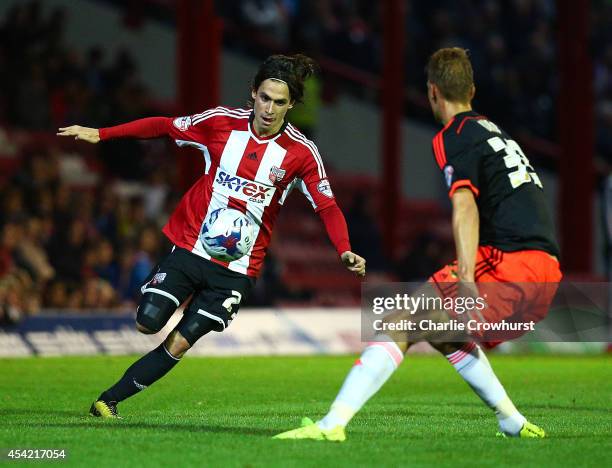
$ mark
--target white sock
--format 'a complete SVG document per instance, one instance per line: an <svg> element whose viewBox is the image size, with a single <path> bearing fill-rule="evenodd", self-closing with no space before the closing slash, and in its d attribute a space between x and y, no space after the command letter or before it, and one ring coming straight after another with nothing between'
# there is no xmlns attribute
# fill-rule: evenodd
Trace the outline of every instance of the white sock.
<svg viewBox="0 0 612 468"><path fill-rule="evenodd" d="M331 429L339 425L346 426L351 419L361 408L384 384L403 360L403 353L394 341L388 342L370 342L347 376L335 400L326 416L316 424L323 429Z"/></svg>
<svg viewBox="0 0 612 468"><path fill-rule="evenodd" d="M484 352L474 343L468 343L464 346L446 357L456 370L484 402L495 411L501 431L511 435L518 435L526 419L516 408L496 376Z"/></svg>

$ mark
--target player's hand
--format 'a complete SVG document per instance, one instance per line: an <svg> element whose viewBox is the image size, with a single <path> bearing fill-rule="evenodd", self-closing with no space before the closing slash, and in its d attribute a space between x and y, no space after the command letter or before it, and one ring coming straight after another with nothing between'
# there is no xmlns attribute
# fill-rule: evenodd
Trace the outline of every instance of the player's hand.
<svg viewBox="0 0 612 468"><path fill-rule="evenodd" d="M474 281L464 281L462 280L458 282L458 288L457 297L463 297L465 298L470 297L475 299L479 297L479 289L477 285Z"/></svg>
<svg viewBox="0 0 612 468"><path fill-rule="evenodd" d="M350 251L345 251L341 256L342 261L349 271L356 273L356 275L360 277L364 277L366 273L366 260L362 257Z"/></svg>
<svg viewBox="0 0 612 468"><path fill-rule="evenodd" d="M78 125L74 125L66 127L59 128L57 135L62 136L74 137L75 140L79 140L94 144L98 143L100 141L99 130L94 128L83 127Z"/></svg>
<svg viewBox="0 0 612 468"><path fill-rule="evenodd" d="M473 298L474 303L478 303L478 299L481 295L478 285L472 281L459 281L458 283L457 298L463 298L464 304L467 298ZM476 320L480 322L484 321L480 308L474 307L458 315L458 316L466 322L469 320ZM486 304L486 294L484 294L484 299Z"/></svg>

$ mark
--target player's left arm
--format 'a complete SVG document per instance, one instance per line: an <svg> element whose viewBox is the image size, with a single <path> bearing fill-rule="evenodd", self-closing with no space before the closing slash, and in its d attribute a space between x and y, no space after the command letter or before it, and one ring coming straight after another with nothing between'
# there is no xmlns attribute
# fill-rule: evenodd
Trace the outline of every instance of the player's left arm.
<svg viewBox="0 0 612 468"><path fill-rule="evenodd" d="M469 140L465 132L469 129L465 128L462 138L454 132L447 132L443 134L443 139L434 144L434 152L438 160L443 161L444 165L442 168L453 208L452 223L456 249L459 281L472 291L476 293L474 283L476 257L479 243L479 213L476 199L480 194L480 176L482 163L481 154L477 149L468 144Z"/></svg>
<svg viewBox="0 0 612 468"><path fill-rule="evenodd" d="M479 243L479 214L477 205L473 191L468 188L463 187L454 191L451 198L453 211L452 218L452 224L457 256L459 281L466 283L473 283L475 279L475 267L477 251Z"/></svg>
<svg viewBox="0 0 612 468"><path fill-rule="evenodd" d="M366 268L366 263L365 259L352 251L349 239L347 224L344 215L336 203L319 211L318 214L324 224L329 238L347 269L361 277L365 276Z"/></svg>
<svg viewBox="0 0 612 468"><path fill-rule="evenodd" d="M316 148L313 144L304 151L304 164L298 175L302 182L298 186L300 190L309 200L325 226L327 234L346 268L350 271L361 277L365 276L366 270L366 260L351 250L347 225L344 215L338 206L320 156Z"/></svg>

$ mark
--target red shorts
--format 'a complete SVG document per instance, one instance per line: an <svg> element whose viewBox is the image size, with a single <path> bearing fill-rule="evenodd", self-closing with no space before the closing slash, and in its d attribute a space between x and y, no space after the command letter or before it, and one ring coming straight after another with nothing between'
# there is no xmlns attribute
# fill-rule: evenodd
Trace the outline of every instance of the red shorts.
<svg viewBox="0 0 612 468"><path fill-rule="evenodd" d="M555 296L558 284L562 277L558 261L552 256L544 251L532 250L505 252L490 246L480 246L477 253L475 273L475 280L478 284L479 294L486 297L487 307L478 314L478 320L494 323L503 321L519 323L537 322L546 317L550 305ZM457 260L435 273L428 281L435 283L442 297L451 297L456 294L458 278L457 271ZM475 334L480 338L489 342L487 346L492 347L504 341L518 337L527 332L518 331Z"/></svg>

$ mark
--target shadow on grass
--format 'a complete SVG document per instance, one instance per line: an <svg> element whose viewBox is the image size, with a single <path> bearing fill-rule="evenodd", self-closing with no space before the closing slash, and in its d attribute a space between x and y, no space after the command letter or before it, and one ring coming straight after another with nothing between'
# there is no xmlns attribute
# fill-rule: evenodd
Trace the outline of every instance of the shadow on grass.
<svg viewBox="0 0 612 468"><path fill-rule="evenodd" d="M63 423L41 422L20 424L20 427L44 428L51 429L75 429L79 428L90 429L97 429L116 432L123 431L147 430L210 434L229 434L243 436L254 436L267 439L287 428L281 429L270 429L220 426L201 424L172 424L141 422L108 421L91 418L87 420L81 415L78 420ZM549 432L547 441L575 439L596 439L609 440L609 433L565 434L561 432ZM381 435L381 429L358 425L349 431L356 440L370 440L373 435ZM477 435L466 431L464 435L467 440L476 438L502 444L509 444L515 440L496 438L489 434ZM414 433L409 437L414 440L431 440L431 434L423 433ZM522 438L521 443L526 442ZM536 442L527 441L531 444Z"/></svg>
<svg viewBox="0 0 612 468"><path fill-rule="evenodd" d="M157 430L183 432L220 433L247 435L253 435L270 437L279 432L279 430L238 427L231 427L194 424L173 424L142 422L106 421L92 418L88 421L81 417L79 421L59 423L47 422L27 423L22 425L40 428L58 428L73 429L77 428L100 429L114 431L120 431L127 430L131 431L140 429L149 430Z"/></svg>
<svg viewBox="0 0 612 468"><path fill-rule="evenodd" d="M547 404L545 403L541 404L521 403L519 398L517 401L517 406L524 410L560 410L579 411L612 413L612 409L601 407L582 406L570 404L563 405L555 404ZM475 404L471 403L456 402L448 406L471 407L482 407L482 405L478 403Z"/></svg>
<svg viewBox="0 0 612 468"><path fill-rule="evenodd" d="M69 410L52 410L48 409L26 408L19 408L17 409L8 409L0 410L0 416L30 416L34 417L39 416L47 416L70 417L79 417L83 416L84 412L83 411Z"/></svg>
<svg viewBox="0 0 612 468"><path fill-rule="evenodd" d="M544 410L561 410L582 411L602 413L608 413L612 414L612 409L608 408L598 407L587 407L572 405L568 404L568 405L541 404L540 404L520 404L521 408L529 409Z"/></svg>

